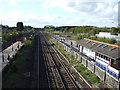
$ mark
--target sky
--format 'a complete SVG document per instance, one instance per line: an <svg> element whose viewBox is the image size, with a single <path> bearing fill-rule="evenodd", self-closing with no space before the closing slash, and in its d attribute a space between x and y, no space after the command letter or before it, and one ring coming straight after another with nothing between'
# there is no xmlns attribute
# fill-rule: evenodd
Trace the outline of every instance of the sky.
<svg viewBox="0 0 120 90"><path fill-rule="evenodd" d="M29 25L35 27L44 27L45 25L64 26L81 26L86 25L102 27L109 27L118 26L118 12L119 0L0 0L0 22L4 25L12 26L16 26L16 23L19 22L23 22L24 25Z"/></svg>

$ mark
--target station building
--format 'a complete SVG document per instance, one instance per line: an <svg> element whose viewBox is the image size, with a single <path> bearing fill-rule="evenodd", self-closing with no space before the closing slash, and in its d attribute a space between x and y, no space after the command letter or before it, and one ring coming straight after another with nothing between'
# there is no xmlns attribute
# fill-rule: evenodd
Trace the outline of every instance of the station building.
<svg viewBox="0 0 120 90"><path fill-rule="evenodd" d="M86 38L79 41L79 51L84 54L88 56L96 62L99 61L101 61L117 69L120 69L120 46L115 45L101 42L93 40L87 39Z"/></svg>
<svg viewBox="0 0 120 90"><path fill-rule="evenodd" d="M85 55L89 58L91 58L88 60L91 60L95 62L95 64L104 70L111 74L115 77L117 78L119 77L120 63L120 46L115 45L101 42L89 39L85 39L87 38L83 39L78 42L79 48L79 52L84 55Z"/></svg>

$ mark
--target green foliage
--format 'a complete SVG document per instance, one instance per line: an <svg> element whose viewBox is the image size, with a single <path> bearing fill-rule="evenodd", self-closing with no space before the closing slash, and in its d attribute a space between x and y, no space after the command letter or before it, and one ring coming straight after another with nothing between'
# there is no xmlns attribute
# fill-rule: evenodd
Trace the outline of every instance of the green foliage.
<svg viewBox="0 0 120 90"><path fill-rule="evenodd" d="M115 34L120 33L120 28L112 27L111 32Z"/></svg>
<svg viewBox="0 0 120 90"><path fill-rule="evenodd" d="M22 47L17 53L15 56L15 60L13 64L12 62L12 64L9 71L7 72L5 78L2 79L4 79L3 82L3 88L12 88L12 86L16 85L17 80L18 82L22 81L23 84L23 78L21 79L23 72L26 72L26 68L27 70L29 63L27 66L25 62L26 58L28 58L29 55L29 51L31 51L32 47L32 46L29 48L25 48L28 47L29 47L31 42L30 41L26 41L25 43L26 47ZM29 57L30 59L31 57L32 56Z"/></svg>
<svg viewBox="0 0 120 90"><path fill-rule="evenodd" d="M91 35L95 35L97 32L98 34L97 30L90 30L89 33Z"/></svg>
<svg viewBox="0 0 120 90"><path fill-rule="evenodd" d="M17 28L17 30L21 31L22 30L24 29L23 24L23 22L17 22L17 26L16 24Z"/></svg>
<svg viewBox="0 0 120 90"><path fill-rule="evenodd" d="M52 28L45 28L44 30L46 31L53 32L55 30Z"/></svg>
<svg viewBox="0 0 120 90"><path fill-rule="evenodd" d="M91 37L86 37L90 39L99 41L112 44L115 44L117 41L113 38L109 39L111 38L100 37L95 36Z"/></svg>
<svg viewBox="0 0 120 90"><path fill-rule="evenodd" d="M112 38L113 39L108 38L98 37L94 35L97 34L100 32L110 32L116 34L116 33L120 33L120 27L114 27L110 28L104 27L101 28L93 26L61 26L63 27L58 27L53 29L49 28L48 30L48 28L44 30L49 31L55 34L57 33L54 32L58 31L57 32L59 31L59 33L56 34L62 35L70 35L71 37L71 39L76 40L80 40L85 38L89 38L90 39L99 41L107 43L114 44L117 42L116 40Z"/></svg>
<svg viewBox="0 0 120 90"><path fill-rule="evenodd" d="M0 37L2 37L2 32L0 32Z"/></svg>
<svg viewBox="0 0 120 90"><path fill-rule="evenodd" d="M81 34L81 33L88 34L91 36L92 35L98 34L100 32L107 32L116 33L120 33L120 27L111 27L113 28L101 27L103 28L92 26L64 26L60 27L54 28L55 29L51 31L60 31L65 33L63 34L68 33L72 33L72 35Z"/></svg>
<svg viewBox="0 0 120 90"><path fill-rule="evenodd" d="M28 40L24 41L24 46L26 47L30 47L32 45L32 41L31 40Z"/></svg>
<svg viewBox="0 0 120 90"><path fill-rule="evenodd" d="M85 38L89 38L89 36L87 35L79 35L78 37L77 35L77 40L80 40Z"/></svg>
<svg viewBox="0 0 120 90"><path fill-rule="evenodd" d="M79 70L82 74L86 75L87 78L93 83L102 83L98 77L86 68L81 64L79 64L74 67Z"/></svg>
<svg viewBox="0 0 120 90"><path fill-rule="evenodd" d="M111 38L99 37L95 36L83 35L79 35L78 37L77 35L77 40L82 40L80 39L88 38L94 40L103 42L113 44L115 44L117 41L113 38L109 39Z"/></svg>
<svg viewBox="0 0 120 90"><path fill-rule="evenodd" d="M51 25L47 25L49 26L45 26L44 29L46 31L51 32L55 31L55 27Z"/></svg>
<svg viewBox="0 0 120 90"><path fill-rule="evenodd" d="M11 42L13 42L14 41L22 35L21 31L11 31L7 33L3 33L2 36L3 46L5 46L5 47L11 44Z"/></svg>

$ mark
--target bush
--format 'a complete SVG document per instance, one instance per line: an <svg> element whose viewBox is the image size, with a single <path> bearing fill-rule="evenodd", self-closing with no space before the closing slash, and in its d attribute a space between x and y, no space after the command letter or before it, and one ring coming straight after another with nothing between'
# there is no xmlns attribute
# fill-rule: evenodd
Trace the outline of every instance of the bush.
<svg viewBox="0 0 120 90"><path fill-rule="evenodd" d="M32 41L31 40L28 40L24 41L24 46L26 47L30 47L32 45Z"/></svg>

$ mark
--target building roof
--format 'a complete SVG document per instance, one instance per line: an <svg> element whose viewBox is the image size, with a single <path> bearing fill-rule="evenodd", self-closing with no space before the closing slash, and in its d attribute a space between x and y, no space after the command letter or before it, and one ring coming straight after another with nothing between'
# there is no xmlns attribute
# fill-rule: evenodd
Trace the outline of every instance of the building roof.
<svg viewBox="0 0 120 90"><path fill-rule="evenodd" d="M89 39L83 38L85 39L83 39L79 41L78 40L78 44L85 47L95 51L96 52L98 52L107 56L111 58L116 59L120 58L120 46L115 45L101 42Z"/></svg>

